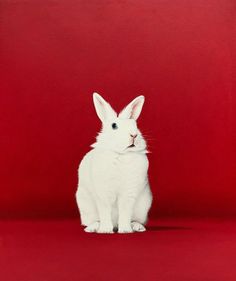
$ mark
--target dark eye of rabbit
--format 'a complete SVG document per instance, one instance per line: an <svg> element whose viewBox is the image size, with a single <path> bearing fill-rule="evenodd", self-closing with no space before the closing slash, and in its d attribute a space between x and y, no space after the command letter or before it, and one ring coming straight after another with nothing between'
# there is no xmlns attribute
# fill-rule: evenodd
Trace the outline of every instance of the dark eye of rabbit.
<svg viewBox="0 0 236 281"><path fill-rule="evenodd" d="M112 125L111 125L113 130L119 129L118 128L118 127L116 123L112 123Z"/></svg>

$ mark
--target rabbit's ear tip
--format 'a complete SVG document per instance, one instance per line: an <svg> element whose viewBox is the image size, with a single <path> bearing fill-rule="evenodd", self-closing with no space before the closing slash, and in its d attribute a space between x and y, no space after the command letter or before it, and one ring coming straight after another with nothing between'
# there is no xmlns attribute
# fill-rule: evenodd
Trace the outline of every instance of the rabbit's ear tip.
<svg viewBox="0 0 236 281"><path fill-rule="evenodd" d="M96 92L94 92L93 95L93 99L98 99L102 97Z"/></svg>
<svg viewBox="0 0 236 281"><path fill-rule="evenodd" d="M143 102L144 104L145 100L145 96L144 95L140 95L136 97L138 98L134 99L139 102Z"/></svg>
<svg viewBox="0 0 236 281"><path fill-rule="evenodd" d="M140 96L135 96L137 97L133 100L138 101L144 100L143 101L145 100L145 96L143 95L138 95Z"/></svg>

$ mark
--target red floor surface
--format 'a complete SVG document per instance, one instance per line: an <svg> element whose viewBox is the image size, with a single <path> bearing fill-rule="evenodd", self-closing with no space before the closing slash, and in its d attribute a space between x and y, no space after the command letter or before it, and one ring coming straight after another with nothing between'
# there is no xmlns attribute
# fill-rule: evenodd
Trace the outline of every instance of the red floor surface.
<svg viewBox="0 0 236 281"><path fill-rule="evenodd" d="M146 233L139 233L127 235L115 234L111 235L89 234L83 232L77 220L51 221L1 221L0 226L0 251L1 281L55 281L120 280L149 280L170 281L174 280L189 281L209 281L236 281L236 268L235 264L236 252L236 221L177 220L160 220L151 222L149 229Z"/></svg>

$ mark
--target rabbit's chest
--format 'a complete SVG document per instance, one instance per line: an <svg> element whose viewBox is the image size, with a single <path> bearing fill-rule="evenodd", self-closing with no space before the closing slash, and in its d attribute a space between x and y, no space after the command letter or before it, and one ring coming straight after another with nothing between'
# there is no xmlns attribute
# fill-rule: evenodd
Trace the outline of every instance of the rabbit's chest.
<svg viewBox="0 0 236 281"><path fill-rule="evenodd" d="M91 183L99 193L101 192L108 193L114 196L124 191L127 191L129 187L133 188L142 185L145 181L147 176L148 162L147 158L145 154L131 153L124 154L110 153L102 153L96 154L92 161L90 166L91 170Z"/></svg>
<svg viewBox="0 0 236 281"><path fill-rule="evenodd" d="M131 153L130 154L120 155L113 159L113 168L111 173L111 177L114 181L114 183L120 187L120 185L123 186L132 182L140 181L144 178L145 178L147 174L148 164L147 158L145 154L142 155Z"/></svg>

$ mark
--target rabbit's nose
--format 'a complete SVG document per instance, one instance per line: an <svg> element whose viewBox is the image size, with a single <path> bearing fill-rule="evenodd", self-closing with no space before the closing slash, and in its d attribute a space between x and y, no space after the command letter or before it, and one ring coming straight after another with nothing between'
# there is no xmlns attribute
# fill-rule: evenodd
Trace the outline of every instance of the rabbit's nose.
<svg viewBox="0 0 236 281"><path fill-rule="evenodd" d="M137 136L137 134L130 134L130 135L134 140Z"/></svg>

